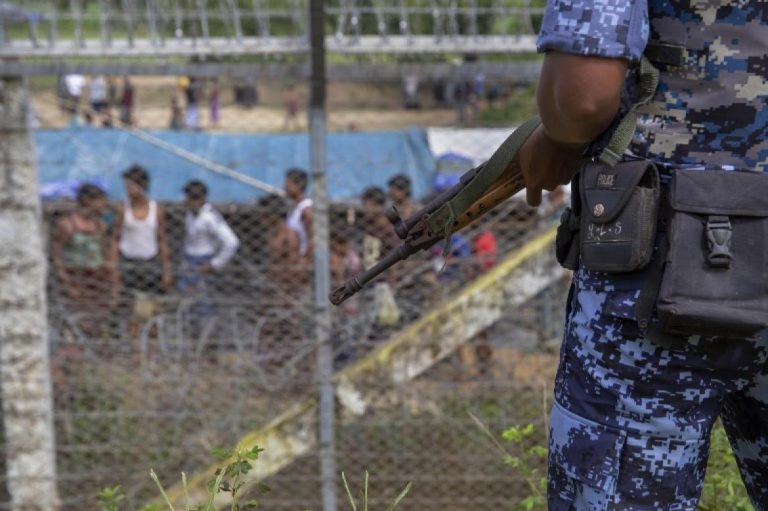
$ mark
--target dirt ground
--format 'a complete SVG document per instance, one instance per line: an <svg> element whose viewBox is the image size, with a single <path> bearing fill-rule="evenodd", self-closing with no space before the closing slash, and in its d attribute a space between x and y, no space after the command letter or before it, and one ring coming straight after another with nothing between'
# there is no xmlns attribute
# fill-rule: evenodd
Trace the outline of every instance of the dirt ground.
<svg viewBox="0 0 768 511"><path fill-rule="evenodd" d="M328 84L328 127L333 131L395 130L411 126L446 126L456 123L456 110L444 105L437 105L429 93L427 84L421 87L422 109L405 109L402 104L402 95L398 83L352 83L340 82ZM298 125L285 126L285 109L286 91L291 82L287 82L265 82L257 84L259 100L257 107L245 108L235 104L233 88L227 83L221 83L221 111L219 125L213 126L210 122L208 95L209 84L200 105L201 129L226 132L271 132L302 131L307 129L306 105L309 92L303 84L296 88L299 106ZM168 129L171 118L171 98L177 90L178 79L174 77L135 77L133 81L136 93L135 115L138 127L146 129ZM63 128L71 122L71 116L59 107L54 84L43 81L32 87L32 99L39 126L45 128ZM80 103L87 109L85 100Z"/></svg>

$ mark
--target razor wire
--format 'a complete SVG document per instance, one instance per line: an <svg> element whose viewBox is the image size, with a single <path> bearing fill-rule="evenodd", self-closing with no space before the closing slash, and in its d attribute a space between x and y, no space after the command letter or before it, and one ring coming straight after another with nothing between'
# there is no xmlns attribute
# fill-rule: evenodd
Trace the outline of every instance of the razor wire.
<svg viewBox="0 0 768 511"><path fill-rule="evenodd" d="M118 55L124 58L158 56L206 56L211 57L252 53L301 53L307 50L306 0L275 2L264 0L131 0L87 2L83 0L69 0L64 8L55 0L24 2L8 0L1 3L3 17L0 26L0 55L59 59L79 55L92 57ZM543 13L541 5L533 5L527 0L401 0L395 2L352 0L327 2L326 15L335 29L329 39L341 42L328 48L335 52L372 53L403 52L405 47L409 53L435 52L434 43L440 43L439 52L459 51L478 37L487 39L484 45L475 45L474 51L509 51L520 46L520 36L528 36L527 51L533 51L530 40L535 22Z"/></svg>

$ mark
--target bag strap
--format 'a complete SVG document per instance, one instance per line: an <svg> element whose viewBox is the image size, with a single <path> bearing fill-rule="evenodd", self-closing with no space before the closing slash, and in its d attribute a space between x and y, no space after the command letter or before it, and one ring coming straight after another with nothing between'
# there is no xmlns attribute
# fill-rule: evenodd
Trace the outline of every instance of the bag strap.
<svg viewBox="0 0 768 511"><path fill-rule="evenodd" d="M501 144L489 159L456 195L439 208L426 219L426 225L433 234L439 235L449 241L452 233L454 224L461 214L468 210L478 200L495 184L512 162L521 146L541 123L540 117L534 117L521 125Z"/></svg>
<svg viewBox="0 0 768 511"><path fill-rule="evenodd" d="M619 162L630 143L636 129L637 117L637 109L646 104L652 99L658 86L659 78L659 71L644 54L637 69L638 77L638 100L631 107L619 123L606 146L601 152L598 158L601 162L611 167L615 166Z"/></svg>

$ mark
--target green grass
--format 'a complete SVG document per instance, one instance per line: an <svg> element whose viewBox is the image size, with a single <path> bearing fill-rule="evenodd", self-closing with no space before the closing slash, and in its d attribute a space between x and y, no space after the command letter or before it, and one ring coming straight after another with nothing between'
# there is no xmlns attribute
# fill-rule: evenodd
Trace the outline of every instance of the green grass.
<svg viewBox="0 0 768 511"><path fill-rule="evenodd" d="M709 459L706 478L699 507L699 511L718 511L722 510L735 511L754 511L741 479L735 458L722 425L718 423L712 433Z"/></svg>
<svg viewBox="0 0 768 511"><path fill-rule="evenodd" d="M487 124L512 125L520 123L536 115L537 110L535 98L535 86L533 85L527 87L514 90L507 99L485 109L480 112L479 119L482 123Z"/></svg>

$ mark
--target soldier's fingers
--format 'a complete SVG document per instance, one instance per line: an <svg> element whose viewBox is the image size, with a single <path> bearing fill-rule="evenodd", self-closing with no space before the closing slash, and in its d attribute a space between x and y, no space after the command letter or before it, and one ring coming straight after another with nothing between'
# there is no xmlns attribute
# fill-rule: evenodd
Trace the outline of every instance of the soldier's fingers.
<svg viewBox="0 0 768 511"><path fill-rule="evenodd" d="M542 194L541 188L533 186L526 187L526 200L529 206L533 207L537 207L541 204Z"/></svg>

